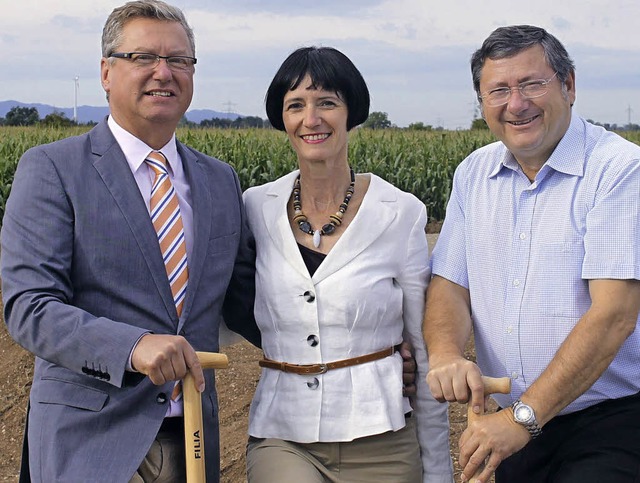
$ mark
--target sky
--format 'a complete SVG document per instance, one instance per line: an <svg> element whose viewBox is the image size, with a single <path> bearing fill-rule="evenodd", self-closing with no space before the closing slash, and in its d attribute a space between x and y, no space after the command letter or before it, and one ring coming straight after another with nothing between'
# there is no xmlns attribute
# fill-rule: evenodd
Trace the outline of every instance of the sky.
<svg viewBox="0 0 640 483"><path fill-rule="evenodd" d="M392 123L402 128L416 122L452 129L467 129L478 110L469 69L469 58L495 28L513 24L530 24L545 28L563 43L576 64L577 101L573 109L581 116L601 123L640 124L640 43L637 39L640 0L538 0L534 2L516 2L504 0L323 0L172 0L184 12L195 33L197 62L191 109L209 109L265 118L264 93L281 63L294 49L310 45L335 47L347 55L363 74L372 96L371 111L384 111ZM77 105L106 106L99 76L101 30L107 17L123 0L0 0L0 100L50 104L59 107L73 107L77 93Z"/></svg>

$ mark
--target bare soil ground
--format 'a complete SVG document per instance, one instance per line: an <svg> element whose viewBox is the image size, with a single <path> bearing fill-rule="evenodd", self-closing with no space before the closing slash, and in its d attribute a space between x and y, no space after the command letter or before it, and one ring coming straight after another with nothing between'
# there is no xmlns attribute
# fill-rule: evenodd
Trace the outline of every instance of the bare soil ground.
<svg viewBox="0 0 640 483"><path fill-rule="evenodd" d="M245 447L247 436L248 410L260 373L257 361L261 355L260 351L247 342L241 342L224 348L224 352L228 355L230 362L229 368L217 372L217 385L219 393L220 407L221 458L222 483L245 483ZM8 334L4 322L0 324L0 481L17 481L20 462L20 454L28 394L30 389L33 365L33 357L14 343ZM460 475L457 465L457 440L466 425L466 407L456 404L452 404L449 411L451 430L451 448L456 475Z"/></svg>
<svg viewBox="0 0 640 483"><path fill-rule="evenodd" d="M247 438L248 410L260 373L257 361L261 355L260 351L247 342L242 342L223 348L231 363L228 369L218 371L217 377L220 405L221 467L222 483L245 483L245 446ZM8 334L4 322L0 320L0 481L17 481L20 463L21 444L28 397L31 384L33 365L33 356L14 343ZM466 426L466 406L451 404L449 412L451 432L450 443L455 475L457 480L459 475L457 442L460 435ZM470 359L474 357L474 345L470 344L466 352ZM435 241L436 235L430 235L430 247ZM440 230L432 229L427 231L433 233Z"/></svg>

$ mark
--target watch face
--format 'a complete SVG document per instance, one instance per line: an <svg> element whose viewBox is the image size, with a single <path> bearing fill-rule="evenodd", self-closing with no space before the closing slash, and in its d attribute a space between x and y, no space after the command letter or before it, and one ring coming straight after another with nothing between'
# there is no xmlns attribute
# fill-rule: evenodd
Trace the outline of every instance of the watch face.
<svg viewBox="0 0 640 483"><path fill-rule="evenodd" d="M518 421L523 422L527 422L531 419L532 415L532 411L531 408L525 405L521 405L517 406L514 414L514 418Z"/></svg>

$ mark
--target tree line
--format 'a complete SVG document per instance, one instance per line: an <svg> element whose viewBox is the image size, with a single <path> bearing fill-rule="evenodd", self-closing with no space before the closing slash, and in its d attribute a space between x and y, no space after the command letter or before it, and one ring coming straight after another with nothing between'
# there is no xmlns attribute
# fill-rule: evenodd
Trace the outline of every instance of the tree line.
<svg viewBox="0 0 640 483"><path fill-rule="evenodd" d="M55 111L41 119L36 107L21 107L17 106L10 109L4 118L0 117L0 126L29 126L40 125L54 127L67 127L78 125L74 120L68 118L64 113ZM235 119L221 118L214 118L203 120L199 123L191 122L184 116L180 123L180 127L195 128L199 127L204 128L238 129L253 128L272 128L270 122L257 116L240 116ZM361 127L377 130L382 129L398 128L391 121L386 112L375 111L370 113L368 118ZM621 126L614 123L601 123L588 119L588 121L612 131L640 131L640 125L632 123ZM436 127L420 122L410 123L406 129L417 131L443 131L443 127ZM488 128L484 120L476 114L470 125L470 130L484 130Z"/></svg>
<svg viewBox="0 0 640 483"><path fill-rule="evenodd" d="M0 126L31 126L40 125L54 127L68 127L78 125L74 120L70 119L62 112L55 111L41 119L36 107L20 107L16 106L10 109L4 118L0 117ZM212 128L233 129L256 128L272 128L270 122L257 116L240 116L234 119L224 118L214 118L203 120L198 123L188 120L184 115L178 126L188 128ZM390 120L387 113L374 111L369 116L362 127L376 130L381 129L398 128ZM408 130L440 131L445 128L432 126L420 122L409 124ZM97 124L93 122L87 124Z"/></svg>
<svg viewBox="0 0 640 483"><path fill-rule="evenodd" d="M37 108L33 107L25 107L15 106L10 109L4 118L0 117L0 126L33 126L40 125L59 128L69 127L82 124L68 118L65 113L57 111L52 112L41 119ZM243 116L235 119L214 118L202 121L198 124L190 121L184 116L180 123L180 127L200 127L233 128L239 129L250 128L269 128L271 123L256 116ZM91 122L86 125L95 125L97 122Z"/></svg>

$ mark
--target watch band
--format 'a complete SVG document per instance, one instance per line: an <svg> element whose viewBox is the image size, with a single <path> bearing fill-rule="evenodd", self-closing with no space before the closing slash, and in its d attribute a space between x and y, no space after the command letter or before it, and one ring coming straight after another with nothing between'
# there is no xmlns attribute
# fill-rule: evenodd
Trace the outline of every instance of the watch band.
<svg viewBox="0 0 640 483"><path fill-rule="evenodd" d="M514 416L514 419L517 423L522 425L530 434L533 439L537 438L542 432L542 430L539 425L535 417L535 414L532 408L524 403L519 399L512 404L512 408ZM531 416L528 421L524 422L516 419L515 414L518 406L525 406L530 410Z"/></svg>

